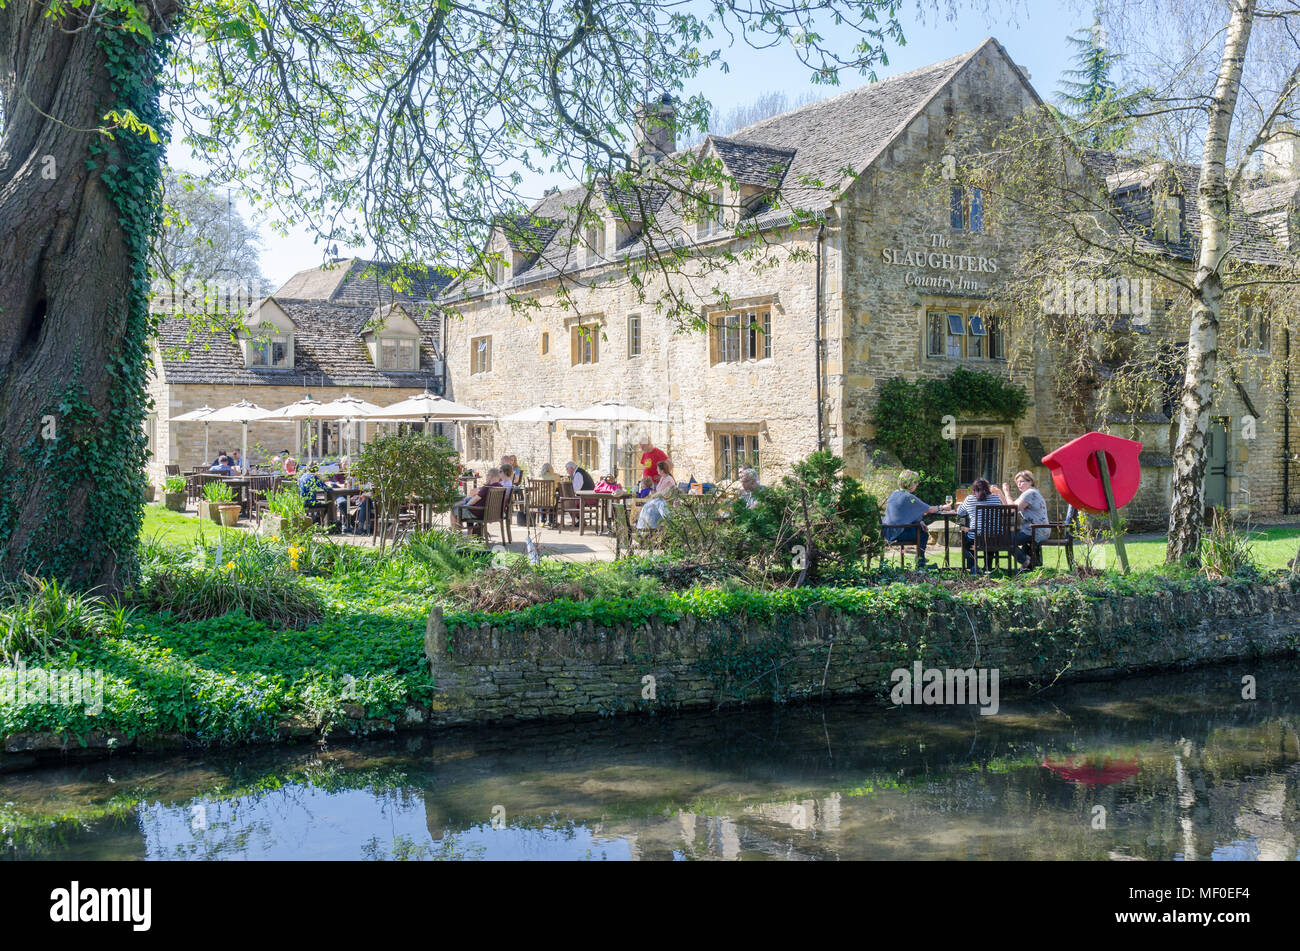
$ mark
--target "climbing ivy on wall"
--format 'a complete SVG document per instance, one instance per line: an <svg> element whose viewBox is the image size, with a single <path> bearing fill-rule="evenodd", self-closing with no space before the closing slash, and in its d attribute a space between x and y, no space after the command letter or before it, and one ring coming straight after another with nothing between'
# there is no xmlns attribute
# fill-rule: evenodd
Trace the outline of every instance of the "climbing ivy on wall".
<svg viewBox="0 0 1300 951"><path fill-rule="evenodd" d="M108 13L98 28L97 42L104 53L112 98L103 111L137 119L113 137L90 144L87 169L98 174L118 210L131 264L127 297L113 304L125 309L122 333L105 369L113 379L104 407L95 406L83 382L84 365L74 364L66 385L40 413L54 419L57 438L44 438L40 415L21 451L26 470L0 508L12 513L16 500L35 490L43 496L43 531L35 533L16 560L25 570L92 584L99 579L80 575L101 568L102 560L87 553L113 553L119 583L129 583L138 573L137 543L142 523L147 437L142 426L152 403L147 392L150 339L155 328L149 310L149 244L162 219L161 173L168 119L159 106L159 79L170 41L142 33L123 24L124 13ZM68 499L87 487L86 518L70 526L67 516ZM0 529L0 545L7 545L12 524L5 518Z"/></svg>
<svg viewBox="0 0 1300 951"><path fill-rule="evenodd" d="M1024 416L1029 404L1028 392L1022 387L992 372L958 368L946 378L928 378L913 381L897 377L889 379L882 386L873 421L879 443L893 453L904 466L922 472L921 496L942 495L955 485L953 442L943 437L943 416L950 415L956 418L985 418L1011 422Z"/></svg>

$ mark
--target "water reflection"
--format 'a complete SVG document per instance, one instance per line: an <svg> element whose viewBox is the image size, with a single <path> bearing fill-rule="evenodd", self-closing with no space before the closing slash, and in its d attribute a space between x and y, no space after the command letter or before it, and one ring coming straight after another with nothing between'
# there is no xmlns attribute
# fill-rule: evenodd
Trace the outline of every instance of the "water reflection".
<svg viewBox="0 0 1300 951"><path fill-rule="evenodd" d="M370 743L167 758L141 758L17 775L0 780L0 842L9 858L497 860L910 859L1297 859L1300 846L1300 698L1293 666L1226 668L1112 684L1079 685L1038 698L1005 698L999 716L981 718L975 710L914 707L892 710L862 703L419 736ZM1241 673L1256 676L1259 700L1240 700Z"/></svg>

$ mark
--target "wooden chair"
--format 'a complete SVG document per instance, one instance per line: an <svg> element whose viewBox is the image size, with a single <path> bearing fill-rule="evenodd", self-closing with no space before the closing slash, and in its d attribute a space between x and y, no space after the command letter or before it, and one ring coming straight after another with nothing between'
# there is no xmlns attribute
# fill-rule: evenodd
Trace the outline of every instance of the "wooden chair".
<svg viewBox="0 0 1300 951"><path fill-rule="evenodd" d="M503 545L512 542L510 530L505 488L493 486L488 488L482 517L462 516L459 519L461 526L474 534L481 534L485 541L490 541L487 531L488 525L495 522L499 525Z"/></svg>
<svg viewBox="0 0 1300 951"><path fill-rule="evenodd" d="M1072 571L1074 567L1074 538L1079 514L1072 506L1068 506L1065 521L1055 522L1034 523L1026 526L1029 531L1040 528L1047 528L1051 530L1050 536L1042 541L1034 540L1029 545L1032 567L1041 567L1043 563L1043 547L1064 547L1068 568Z"/></svg>
<svg viewBox="0 0 1300 951"><path fill-rule="evenodd" d="M581 535L587 526L596 527L599 514L598 501L589 502L577 496L571 482L565 480L557 483L558 491L559 530L563 531L568 515L574 516Z"/></svg>
<svg viewBox="0 0 1300 951"><path fill-rule="evenodd" d="M905 566L905 555L908 548L914 549L915 557L919 561L922 556L921 551L921 536L918 531L915 541L889 540L885 538L885 548L886 554L882 556L882 565L890 548L897 548L900 569ZM882 539L886 530L893 529L904 529L918 527L914 525L891 525L882 523L880 527L882 531Z"/></svg>
<svg viewBox="0 0 1300 951"><path fill-rule="evenodd" d="M983 553L985 571L1000 567L1001 556L1006 555L1009 572L1017 569L1015 534L1019 509L1014 505L999 505L994 506L980 506L974 509L972 518L974 531L973 554L977 566L979 562L979 555Z"/></svg>
<svg viewBox="0 0 1300 951"><path fill-rule="evenodd" d="M558 483L552 480L529 479L524 487L523 502L526 524L530 526L554 520L555 516Z"/></svg>
<svg viewBox="0 0 1300 951"><path fill-rule="evenodd" d="M181 474L179 464L165 464L165 476L177 476Z"/></svg>

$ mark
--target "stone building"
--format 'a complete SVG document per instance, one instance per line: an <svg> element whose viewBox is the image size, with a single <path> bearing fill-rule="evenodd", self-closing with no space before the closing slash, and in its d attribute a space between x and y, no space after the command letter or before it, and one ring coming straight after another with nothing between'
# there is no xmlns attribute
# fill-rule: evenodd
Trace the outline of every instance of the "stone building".
<svg viewBox="0 0 1300 951"><path fill-rule="evenodd" d="M432 271L405 280L406 293L394 292L391 266L350 258L296 274L272 295L252 303L244 314L209 314L200 320L177 316L162 316L149 386L153 407L147 422L151 453L150 479L159 482L168 462L186 469L212 459L204 459L205 426L200 422L173 423L172 418L204 406L221 408L245 399L271 411L309 395L324 403L349 393L383 407L428 390L442 395L447 374L442 354L444 316L432 303L447 279ZM338 422L258 422L249 425L249 456L253 462L286 449L299 454L310 444L316 455L338 454L379 424L360 424L354 433ZM239 423L213 423L207 428L208 455L240 447L242 432Z"/></svg>
<svg viewBox="0 0 1300 951"><path fill-rule="evenodd" d="M963 55L804 106L684 151L658 140L638 151L668 169L676 155L718 160L729 179L711 198L721 213L705 216L662 192L632 205L612 189L554 191L536 203L527 219L496 229L487 248L501 256L493 279L451 285L441 299L450 312L446 350L453 398L501 417L544 401L579 407L606 398L653 412L662 422L620 425L614 433L622 477L633 475L631 443L644 431L673 456L679 477L724 480L743 463L757 463L765 482L821 446L845 457L851 473L866 470L876 447L872 419L881 385L889 378L943 377L964 366L1007 375L1027 389L1030 410L1016 424L958 416L953 466L963 483L983 474L998 483L1028 467L1049 487L1041 455L1082 432L1053 387L1054 354L1035 340L1013 340L1000 314L999 291L1036 238L1032 228L1005 215L990 225L980 189L955 187L935 174L958 148L979 148L981 130L996 129L1042 103L1027 77L995 39ZM1284 509L1290 457L1290 407L1276 383L1241 380L1223 388L1212 456L1211 495L1267 513ZM1156 396L1144 413L1111 414L1102 424L1145 442L1143 485L1130 513L1136 523L1167 519L1173 433L1166 408ZM693 316L705 330L682 328L663 314L666 278L647 270L642 289L619 277L622 264L647 256L644 219L651 216L693 251L675 285L699 301ZM1254 191L1234 228L1251 236L1243 251L1285 255L1295 238L1295 163L1281 155L1282 182ZM1152 253L1188 256L1183 239L1196 228L1194 197L1171 206L1165 195L1124 177L1121 159L1095 154L1087 170L1135 214L1176 215L1179 241L1155 241ZM546 460L548 434L544 425L496 423L466 427L464 448L470 464L486 464L509 450L531 469ZM608 426L560 422L554 434L556 464L570 457L602 471L613 454ZM1257 328L1253 344L1265 359L1282 358L1285 334ZM1163 311L1151 331L1185 339L1185 316ZM1236 422L1247 413L1256 420L1247 440ZM1018 345L1031 351L1027 362L1007 359ZM655 117L670 120L670 105L657 103Z"/></svg>

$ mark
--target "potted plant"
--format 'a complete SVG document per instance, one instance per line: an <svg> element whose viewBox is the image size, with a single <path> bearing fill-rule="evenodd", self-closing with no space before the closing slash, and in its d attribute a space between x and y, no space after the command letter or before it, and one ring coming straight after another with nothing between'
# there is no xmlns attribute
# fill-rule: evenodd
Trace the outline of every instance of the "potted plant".
<svg viewBox="0 0 1300 951"><path fill-rule="evenodd" d="M221 503L217 506L220 517L220 523L225 527L234 527L237 523L243 507L238 503Z"/></svg>
<svg viewBox="0 0 1300 951"><path fill-rule="evenodd" d="M184 511L186 499L186 482L183 476L168 476L162 486L163 501L166 508L172 511L180 512Z"/></svg>
<svg viewBox="0 0 1300 951"><path fill-rule="evenodd" d="M220 525L222 520L218 506L232 504L234 500L233 488L224 482L216 481L209 481L203 487L203 498L199 503L199 518L208 519Z"/></svg>
<svg viewBox="0 0 1300 951"><path fill-rule="evenodd" d="M262 519L260 530L262 534L284 537L290 537L310 529L312 523L306 513L304 500L300 490L294 485L285 485L267 493L268 514Z"/></svg>

